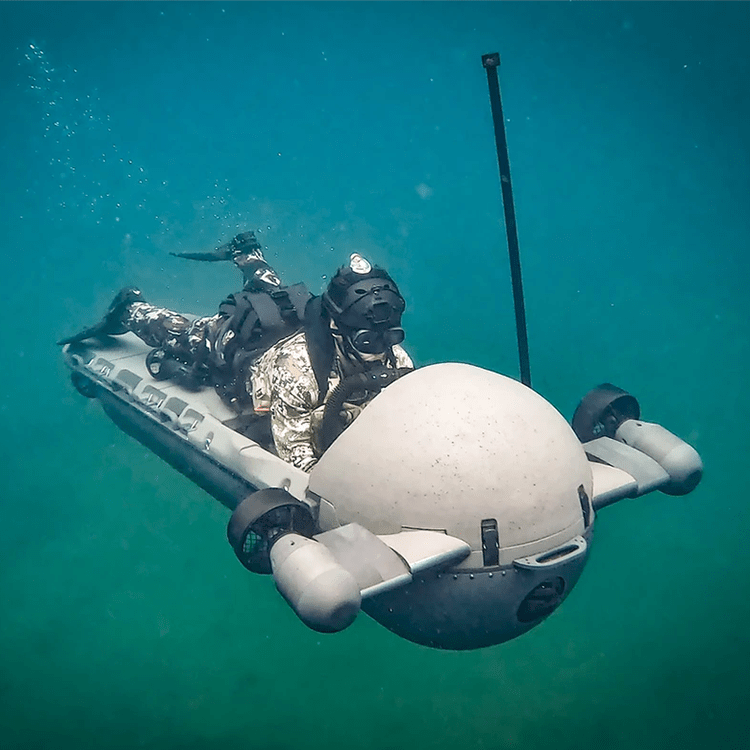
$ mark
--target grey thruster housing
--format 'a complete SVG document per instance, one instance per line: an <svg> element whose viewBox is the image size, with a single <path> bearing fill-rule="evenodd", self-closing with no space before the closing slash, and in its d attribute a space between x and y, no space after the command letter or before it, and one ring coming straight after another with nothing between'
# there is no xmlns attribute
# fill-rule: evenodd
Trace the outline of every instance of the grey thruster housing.
<svg viewBox="0 0 750 750"><path fill-rule="evenodd" d="M271 574L279 591L302 621L316 631L331 632L348 627L362 610L396 634L421 644L446 649L473 649L508 641L542 622L568 596L586 564L597 509L657 489L676 494L689 492L699 481L703 469L696 451L660 426L642 422L636 400L613 385L600 386L584 399L571 427L547 401L527 387L507 377L466 364L443 363L416 370L384 388L328 449L308 476L237 430L238 417L210 388L190 392L176 383L154 381L145 364L148 348L131 333L121 337L65 346L64 355L78 391L101 402L107 414L121 427L233 511L227 534L238 558L251 571Z"/></svg>

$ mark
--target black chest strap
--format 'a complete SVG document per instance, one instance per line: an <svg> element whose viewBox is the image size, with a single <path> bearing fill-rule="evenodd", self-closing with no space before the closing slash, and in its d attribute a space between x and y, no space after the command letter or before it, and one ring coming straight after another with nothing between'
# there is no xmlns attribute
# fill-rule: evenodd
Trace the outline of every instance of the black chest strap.
<svg viewBox="0 0 750 750"><path fill-rule="evenodd" d="M322 298L318 296L310 299L307 303L304 314L304 326L307 348L319 392L319 404L321 404L328 391L329 378L335 357L335 346L328 319L322 315Z"/></svg>

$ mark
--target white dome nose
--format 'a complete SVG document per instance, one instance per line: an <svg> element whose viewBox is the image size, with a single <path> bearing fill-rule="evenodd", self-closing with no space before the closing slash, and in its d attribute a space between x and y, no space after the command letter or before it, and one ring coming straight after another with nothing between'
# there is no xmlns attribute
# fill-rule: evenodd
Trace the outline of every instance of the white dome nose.
<svg viewBox="0 0 750 750"><path fill-rule="evenodd" d="M563 417L537 393L512 379L470 365L451 363L425 367L407 375L385 388L326 452L311 473L309 488L332 508L339 523L358 523L376 534L394 534L411 529L440 530L469 544L472 553L446 570L437 569L415 576L411 584L362 602L363 610L402 637L437 648L468 649L502 643L536 626L562 602L578 579L587 559L593 514L590 504L593 488L592 472L581 443Z"/></svg>
<svg viewBox="0 0 750 750"><path fill-rule="evenodd" d="M405 528L440 529L467 542L475 552L481 551L483 519L497 519L501 563L563 543L584 530L581 495L592 496L591 470L581 443L563 417L550 404L532 390L510 378L466 364L448 363L421 368L386 387L325 453L310 475L309 489L333 505L340 523L356 522L376 533L395 533ZM474 554L464 566L477 565Z"/></svg>

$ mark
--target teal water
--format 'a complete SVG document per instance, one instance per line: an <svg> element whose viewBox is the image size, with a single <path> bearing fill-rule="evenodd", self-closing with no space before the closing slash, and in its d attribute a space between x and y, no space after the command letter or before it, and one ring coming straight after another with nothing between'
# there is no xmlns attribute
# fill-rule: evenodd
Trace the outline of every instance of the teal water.
<svg viewBox="0 0 750 750"><path fill-rule="evenodd" d="M0 514L0 743L3 750L47 748L408 748L701 748L746 749L750 634L748 514L746 481L750 236L750 6L746 3L4 3L0 4L0 308L4 322ZM512 643L472 653L435 652L400 640L363 616L345 633L321 637L300 624L266 578L252 577L237 564L225 540L226 510L113 426L98 408L73 392L54 341L98 319L117 288L130 282L140 286L148 300L204 314L240 281L229 266L194 266L167 253L209 249L241 230L255 229L286 282L304 280L316 292L354 248L393 271L407 298L407 345L420 364L456 359L517 376L513 318L483 53L502 53L501 80L519 225L534 386L568 418L589 387L610 380L638 396L646 419L659 422L694 444L707 464L703 485L685 498L654 494L601 511L589 566L565 604L542 625Z"/></svg>

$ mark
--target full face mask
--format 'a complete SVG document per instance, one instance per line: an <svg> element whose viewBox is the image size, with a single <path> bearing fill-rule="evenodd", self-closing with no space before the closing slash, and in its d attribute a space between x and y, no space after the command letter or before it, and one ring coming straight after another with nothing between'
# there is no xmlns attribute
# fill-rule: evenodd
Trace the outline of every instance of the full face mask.
<svg viewBox="0 0 750 750"><path fill-rule="evenodd" d="M355 350L363 354L380 354L404 340L404 332L401 326L401 316L405 308L405 302L393 280L383 269L373 267L360 255L352 254L349 266L342 267L333 278L323 297L323 302L337 328L346 338Z"/></svg>

